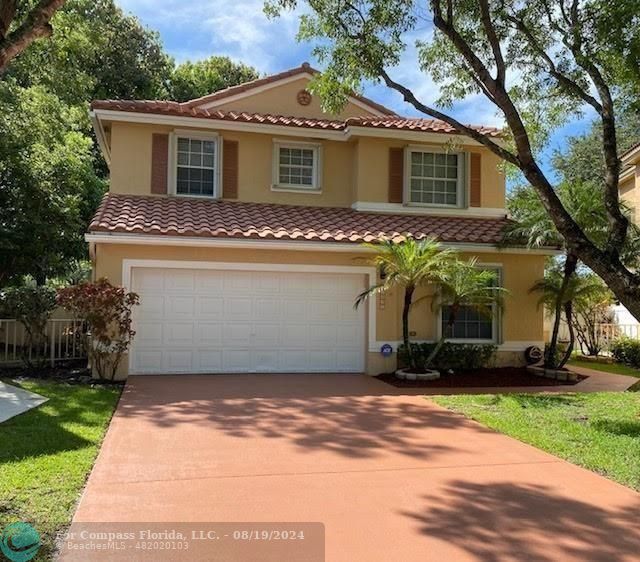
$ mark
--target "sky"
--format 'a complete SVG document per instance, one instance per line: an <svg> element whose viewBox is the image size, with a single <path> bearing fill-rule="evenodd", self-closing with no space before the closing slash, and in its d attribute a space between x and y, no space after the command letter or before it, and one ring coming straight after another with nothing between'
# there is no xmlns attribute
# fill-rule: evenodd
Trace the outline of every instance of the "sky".
<svg viewBox="0 0 640 562"><path fill-rule="evenodd" d="M178 62L199 60L214 55L224 55L255 67L260 73L269 74L295 67L306 61L316 68L322 69L312 54L313 44L297 42L296 35L300 11L286 13L276 20L269 20L263 13L263 0L115 0L122 8L138 17L144 25L159 32L166 51ZM438 94L437 86L425 75L419 72L414 49L410 48L403 57L400 65L392 71L393 77L411 88L419 100L432 105ZM480 94L456 103L451 111L454 117L465 123L501 126L503 122L490 102ZM364 84L363 94L403 115L419 115L397 93L380 84ZM542 162L544 168L551 172L548 160L553 151L562 148L568 135L577 135L584 131L588 117L560 129L553 136ZM429 33L430 24L426 22L416 30L416 36ZM408 44L413 44L413 38L409 38Z"/></svg>

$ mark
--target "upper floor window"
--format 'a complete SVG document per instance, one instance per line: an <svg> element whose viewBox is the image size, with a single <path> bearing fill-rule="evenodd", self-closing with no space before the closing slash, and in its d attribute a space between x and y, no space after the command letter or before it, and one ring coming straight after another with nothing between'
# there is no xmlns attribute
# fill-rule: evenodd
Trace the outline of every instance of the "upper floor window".
<svg viewBox="0 0 640 562"><path fill-rule="evenodd" d="M175 194L180 195L206 197L213 197L217 195L218 171L218 142L216 137L196 136L176 134L175 139L176 156L175 161Z"/></svg>
<svg viewBox="0 0 640 562"><path fill-rule="evenodd" d="M462 153L431 152L409 147L407 151L407 176L406 181L407 187L405 200L410 204L432 206L463 207L464 185L464 157Z"/></svg>
<svg viewBox="0 0 640 562"><path fill-rule="evenodd" d="M276 142L274 148L273 189L282 189L320 191L320 146L308 143L290 143Z"/></svg>

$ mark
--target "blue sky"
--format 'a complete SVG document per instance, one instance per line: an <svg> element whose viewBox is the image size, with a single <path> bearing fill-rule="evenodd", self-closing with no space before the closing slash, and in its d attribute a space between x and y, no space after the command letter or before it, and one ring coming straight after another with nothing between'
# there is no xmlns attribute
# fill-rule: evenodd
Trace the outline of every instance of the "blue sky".
<svg viewBox="0 0 640 562"><path fill-rule="evenodd" d="M300 13L288 13L275 21L268 20L262 10L264 0L115 0L123 9L136 15L146 26L159 32L166 49L178 62L202 59L212 55L224 55L253 66L262 73L273 73L297 66L304 61L309 61L313 66L320 67L311 54L312 45L298 43L295 38ZM419 72L414 52L410 47L403 59L401 65L394 70L394 77L411 88L421 100L431 105L437 97L437 88L428 77ZM502 121L490 103L479 94L457 103L451 111L454 116L465 123L492 125L501 125ZM417 113L403 101L399 95L381 85L369 84L364 87L364 94L402 114L413 115ZM567 135L579 134L585 127L585 121L570 124L554 134L547 154L562 146ZM425 28L417 31L428 34L428 23Z"/></svg>

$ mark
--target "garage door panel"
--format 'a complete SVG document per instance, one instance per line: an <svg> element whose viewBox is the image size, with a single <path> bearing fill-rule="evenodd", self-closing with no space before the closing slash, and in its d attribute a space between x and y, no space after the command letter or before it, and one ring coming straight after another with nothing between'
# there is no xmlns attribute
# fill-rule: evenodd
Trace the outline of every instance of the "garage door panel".
<svg viewBox="0 0 640 562"><path fill-rule="evenodd" d="M252 281L251 272L239 271L228 271L223 273L223 290L224 294L249 294L252 288Z"/></svg>
<svg viewBox="0 0 640 562"><path fill-rule="evenodd" d="M223 290L223 276L222 272L213 270L202 270L200 271L196 271L195 278L195 291L199 294L222 294Z"/></svg>
<svg viewBox="0 0 640 562"><path fill-rule="evenodd" d="M364 285L364 277L360 275L333 275L304 272L191 270L149 268L133 270L133 290L140 293L142 305L134 312L134 327L137 331L131 354L132 373L303 372L360 371L364 370L365 307L353 310L353 301Z"/></svg>
<svg viewBox="0 0 640 562"><path fill-rule="evenodd" d="M193 293L195 286L195 271L191 270L171 270L169 274L165 273L165 281L164 283L165 291L171 293Z"/></svg>
<svg viewBox="0 0 640 562"><path fill-rule="evenodd" d="M168 324L163 331L163 344L170 346L190 347L193 346L194 340L194 326L193 322L174 322Z"/></svg>
<svg viewBox="0 0 640 562"><path fill-rule="evenodd" d="M191 319L194 317L196 309L195 304L195 297L191 296L173 295L167 295L165 298L165 303L164 314L166 319Z"/></svg>
<svg viewBox="0 0 640 562"><path fill-rule="evenodd" d="M163 342L163 324L156 322L139 322L135 325L136 333L134 340L135 343L140 346L152 346L161 347Z"/></svg>
<svg viewBox="0 0 640 562"><path fill-rule="evenodd" d="M220 297L198 296L195 301L196 307L195 316L200 319L206 319L219 320L224 313L224 300Z"/></svg>
<svg viewBox="0 0 640 562"><path fill-rule="evenodd" d="M253 325L250 323L226 323L223 328L223 344L226 346L235 346L233 345L247 346L251 341Z"/></svg>
<svg viewBox="0 0 640 562"><path fill-rule="evenodd" d="M167 349L163 353L163 367L168 372L175 372L190 373L194 372L193 357L193 350Z"/></svg>
<svg viewBox="0 0 640 562"><path fill-rule="evenodd" d="M194 346L201 347L205 345L210 346L220 346L222 343L222 335L223 327L220 323L212 322L198 322L195 327L194 336Z"/></svg>
<svg viewBox="0 0 640 562"><path fill-rule="evenodd" d="M282 303L281 299L267 298L259 298L254 300L254 315L256 319L263 320L272 320L281 318L282 307Z"/></svg>
<svg viewBox="0 0 640 562"><path fill-rule="evenodd" d="M222 352L223 362L222 366L223 370L227 372L238 373L250 371L252 370L251 349L228 349L224 348Z"/></svg>

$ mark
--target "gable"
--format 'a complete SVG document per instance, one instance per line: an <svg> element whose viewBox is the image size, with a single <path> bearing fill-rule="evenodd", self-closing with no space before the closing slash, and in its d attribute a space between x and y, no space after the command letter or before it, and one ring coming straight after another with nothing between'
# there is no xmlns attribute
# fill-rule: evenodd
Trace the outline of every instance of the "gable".
<svg viewBox="0 0 640 562"><path fill-rule="evenodd" d="M301 93L305 92L312 77L311 73L301 73L251 88L241 90L235 95L231 88L228 95L219 97L215 95L193 102L188 102L192 108L212 109L226 111L238 111L324 119L335 119L344 120L354 117L388 115L389 111L380 109L369 104L366 100L351 96L343 109L338 115L328 114L322 110L320 97L312 95L308 104L300 103Z"/></svg>

